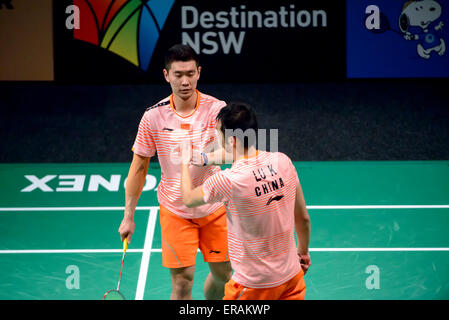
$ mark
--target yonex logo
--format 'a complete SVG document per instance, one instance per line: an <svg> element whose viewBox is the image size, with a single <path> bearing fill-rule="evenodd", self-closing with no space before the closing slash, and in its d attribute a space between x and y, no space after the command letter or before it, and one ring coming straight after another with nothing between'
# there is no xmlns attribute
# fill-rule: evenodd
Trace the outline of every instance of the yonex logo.
<svg viewBox="0 0 449 320"><path fill-rule="evenodd" d="M126 183L126 178L122 182L122 175L118 174L113 174L108 177L104 177L101 175L96 174L88 175L69 175L47 175L40 177L33 175L25 175L24 178L30 183L20 191L23 192L33 192L37 191L46 192L81 192L85 191L92 192L97 192L102 189L112 192L118 192L122 186L125 187ZM157 180L155 176L151 175L147 175L145 185L142 191L147 191L155 189L157 184Z"/></svg>
<svg viewBox="0 0 449 320"><path fill-rule="evenodd" d="M118 55L144 70L147 71L162 29L170 11L174 3L174 0L124 0L120 1L110 0L97 1L79 0L74 0L73 5L79 9L80 28L75 28L73 33L74 39L88 42L101 47Z"/></svg>

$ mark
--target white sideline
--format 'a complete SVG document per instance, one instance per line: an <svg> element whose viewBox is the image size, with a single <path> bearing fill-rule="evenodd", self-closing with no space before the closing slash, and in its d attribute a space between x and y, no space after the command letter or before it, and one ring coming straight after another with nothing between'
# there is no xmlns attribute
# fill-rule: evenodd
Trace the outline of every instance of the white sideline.
<svg viewBox="0 0 449 320"><path fill-rule="evenodd" d="M315 210L337 210L360 209L442 209L449 208L449 205L308 205L306 209ZM126 208L121 206L117 206L115 207L22 207L0 208L0 212L12 212L16 211L18 212L41 211L120 211ZM154 208L160 208L157 206L145 206L143 207L137 207L136 210L151 210Z"/></svg>
<svg viewBox="0 0 449 320"><path fill-rule="evenodd" d="M154 234L158 213L159 207L152 207L149 214L148 223L145 238L142 258L140 268L138 281L136 293L135 300L143 300L148 271L153 240Z"/></svg>

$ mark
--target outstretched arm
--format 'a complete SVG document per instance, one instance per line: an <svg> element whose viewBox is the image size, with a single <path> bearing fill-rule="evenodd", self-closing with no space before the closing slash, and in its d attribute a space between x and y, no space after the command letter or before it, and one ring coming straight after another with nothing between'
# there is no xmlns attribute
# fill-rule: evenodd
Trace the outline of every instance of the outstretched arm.
<svg viewBox="0 0 449 320"><path fill-rule="evenodd" d="M144 186L149 165L150 159L149 157L143 157L134 153L132 162L129 171L125 189L125 208L124 217L119 228L120 237L122 242L126 236L128 243L130 243L132 235L135 229L134 215L138 200L140 196Z"/></svg>
<svg viewBox="0 0 449 320"><path fill-rule="evenodd" d="M233 160L233 156L232 153L227 153L221 144L216 141L206 146L205 150L193 149L192 154L191 164L200 167L206 165L215 165L232 164Z"/></svg>
<svg viewBox="0 0 449 320"><path fill-rule="evenodd" d="M221 148L219 149L209 153L196 150L193 151L193 152L191 164L196 166L213 165L221 165L227 163L232 163L232 154L227 154L224 149L225 148Z"/></svg>

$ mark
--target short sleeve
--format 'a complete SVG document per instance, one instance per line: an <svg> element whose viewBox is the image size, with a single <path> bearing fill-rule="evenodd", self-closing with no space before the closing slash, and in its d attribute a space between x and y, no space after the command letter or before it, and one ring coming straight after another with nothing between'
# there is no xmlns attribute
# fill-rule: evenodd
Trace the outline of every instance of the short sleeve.
<svg viewBox="0 0 449 320"><path fill-rule="evenodd" d="M203 198L206 203L210 203L223 202L231 199L231 189L232 191L231 181L224 173L223 171L220 171L210 177L204 182L203 187Z"/></svg>
<svg viewBox="0 0 449 320"><path fill-rule="evenodd" d="M289 166L290 170L296 184L297 186L299 183L299 179L297 171L290 158L286 156L287 160L288 158Z"/></svg>
<svg viewBox="0 0 449 320"><path fill-rule="evenodd" d="M226 106L226 102L221 100L217 101L213 104L213 106L212 111L210 115L211 119L210 119L212 128L213 127L214 129L216 125L216 119L218 114L222 108Z"/></svg>
<svg viewBox="0 0 449 320"><path fill-rule="evenodd" d="M132 149L134 153L140 155L144 157L153 157L156 152L156 146L153 139L152 132L150 126L150 121L148 118L148 113L146 112L143 116L140 122L136 138Z"/></svg>
<svg viewBox="0 0 449 320"><path fill-rule="evenodd" d="M298 185L299 183L299 179L297 171L294 165L289 157L283 153L278 153L279 157L280 157L279 160L284 164L284 168L286 168L288 175L295 183L295 185Z"/></svg>

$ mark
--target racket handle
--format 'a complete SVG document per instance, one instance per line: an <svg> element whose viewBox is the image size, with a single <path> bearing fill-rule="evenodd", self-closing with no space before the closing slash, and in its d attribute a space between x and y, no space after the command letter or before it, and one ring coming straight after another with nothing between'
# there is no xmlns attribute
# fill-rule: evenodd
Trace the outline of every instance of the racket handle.
<svg viewBox="0 0 449 320"><path fill-rule="evenodd" d="M127 239L125 236L123 243L123 250L125 253L128 247L128 244Z"/></svg>

